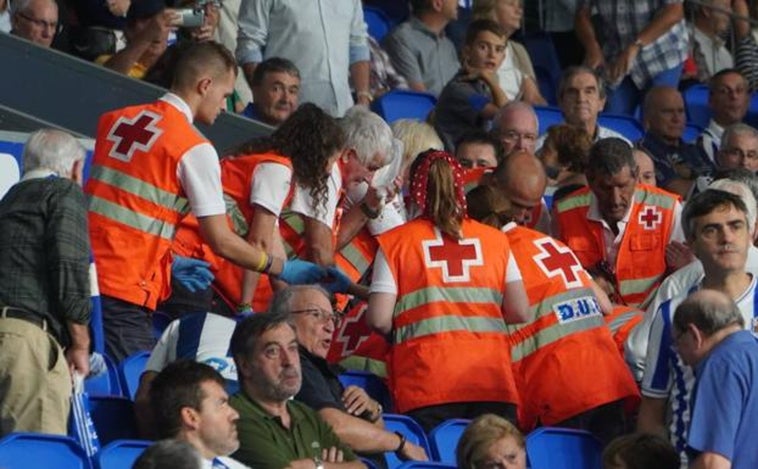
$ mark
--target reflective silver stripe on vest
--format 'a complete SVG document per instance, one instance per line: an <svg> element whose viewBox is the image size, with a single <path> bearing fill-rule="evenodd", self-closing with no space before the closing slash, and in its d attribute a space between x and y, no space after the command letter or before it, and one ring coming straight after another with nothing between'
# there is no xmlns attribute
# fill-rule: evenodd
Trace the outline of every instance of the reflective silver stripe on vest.
<svg viewBox="0 0 758 469"><path fill-rule="evenodd" d="M169 210L184 214L188 213L189 209L189 203L187 199L117 170L99 165L92 166L90 177L107 184L118 187L122 191L138 196L155 204L163 207Z"/></svg>
<svg viewBox="0 0 758 469"><path fill-rule="evenodd" d="M539 331L512 346L511 351L511 356L513 363L534 353L543 347L574 333L602 327L605 323L601 313L588 315L576 320L568 322L558 322ZM547 315L558 315L554 310L555 305L566 303L584 298L595 299L590 288L580 288L552 296L531 308L531 312L535 314L535 320ZM530 325L507 325L507 331L515 338L519 338L519 331Z"/></svg>
<svg viewBox="0 0 758 469"><path fill-rule="evenodd" d="M619 292L622 296L646 293L661 277L661 275L655 275L650 277L638 279L620 280L619 283Z"/></svg>
<svg viewBox="0 0 758 469"><path fill-rule="evenodd" d="M453 315L448 315L424 319L395 330L394 339L394 343L398 344L412 339L416 339L424 336L446 332L460 331L506 333L505 323L502 318L481 317L477 317Z"/></svg>
<svg viewBox="0 0 758 469"><path fill-rule="evenodd" d="M89 195L89 211L96 213L107 218L121 223L143 232L172 241L176 228L173 224L160 220L132 211L112 202L93 195Z"/></svg>
<svg viewBox="0 0 758 469"><path fill-rule="evenodd" d="M304 233L305 229L303 216L298 213L289 210L282 212L279 223L287 226L296 233L300 235ZM282 239L286 254L288 258L296 257L295 246L291 245L287 237L283 235Z"/></svg>
<svg viewBox="0 0 758 469"><path fill-rule="evenodd" d="M674 198L642 190L637 190L635 193L635 201L639 203L643 202L647 205L653 205L661 207L668 210L673 209L675 202Z"/></svg>
<svg viewBox="0 0 758 469"><path fill-rule="evenodd" d="M563 212L574 209L580 207L589 206L590 202L591 193L589 191L588 193L567 198L565 198L557 203L557 212Z"/></svg>
<svg viewBox="0 0 758 469"><path fill-rule="evenodd" d="M362 251L357 248L351 241L341 249L340 253L362 276L366 271L371 263L363 256Z"/></svg>
<svg viewBox="0 0 758 469"><path fill-rule="evenodd" d="M238 235L242 237L246 237L249 230L249 224L237 203L230 195L224 193L223 196L226 208L226 212L232 222L232 230Z"/></svg>
<svg viewBox="0 0 758 469"><path fill-rule="evenodd" d="M625 313L623 313L614 318L611 322L608 323L608 327L614 335L619 329L636 316L641 313L637 311L632 310Z"/></svg>
<svg viewBox="0 0 758 469"><path fill-rule="evenodd" d="M501 292L490 288L466 287L440 287L432 286L421 289L409 294L402 296L395 306L394 315L396 317L406 311L426 304L435 302L458 303L493 303L499 307L502 303L503 297Z"/></svg>

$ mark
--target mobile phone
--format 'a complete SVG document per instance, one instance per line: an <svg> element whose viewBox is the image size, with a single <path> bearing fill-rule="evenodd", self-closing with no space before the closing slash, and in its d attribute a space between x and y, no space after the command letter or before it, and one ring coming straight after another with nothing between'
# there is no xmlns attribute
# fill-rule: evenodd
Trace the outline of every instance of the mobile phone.
<svg viewBox="0 0 758 469"><path fill-rule="evenodd" d="M205 13L203 9L198 9L187 8L183 9L177 9L176 11L179 16L176 26L183 28L192 28L199 27L203 25Z"/></svg>

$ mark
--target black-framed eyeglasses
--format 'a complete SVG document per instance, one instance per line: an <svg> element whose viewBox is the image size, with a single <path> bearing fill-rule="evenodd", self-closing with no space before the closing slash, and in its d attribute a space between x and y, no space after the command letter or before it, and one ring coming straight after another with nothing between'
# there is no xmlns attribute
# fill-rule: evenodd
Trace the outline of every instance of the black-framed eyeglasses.
<svg viewBox="0 0 758 469"><path fill-rule="evenodd" d="M291 314L307 314L313 317L322 322L327 322L331 321L338 328L341 324L343 319L343 315L338 312L330 310L326 310L318 308L307 308L305 309L290 311Z"/></svg>
<svg viewBox="0 0 758 469"><path fill-rule="evenodd" d="M50 22L43 20L34 18L27 15L21 12L15 13L22 18L28 21L38 27L43 28L49 28L54 30L56 34L60 32L61 26L59 22Z"/></svg>

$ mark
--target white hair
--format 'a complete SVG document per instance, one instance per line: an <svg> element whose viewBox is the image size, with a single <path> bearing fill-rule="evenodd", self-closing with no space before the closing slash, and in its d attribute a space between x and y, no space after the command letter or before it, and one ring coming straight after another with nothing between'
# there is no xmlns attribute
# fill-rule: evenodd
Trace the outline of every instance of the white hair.
<svg viewBox="0 0 758 469"><path fill-rule="evenodd" d="M346 139L346 148L353 148L356 152L359 161L366 166L378 152L383 158L382 164L386 164L392 149L393 141L393 134L391 129L383 119L363 106L358 105L350 108L339 122Z"/></svg>
<svg viewBox="0 0 758 469"><path fill-rule="evenodd" d="M29 12L31 8L32 3L36 1L42 1L55 6L57 10L58 6L56 0L14 0L9 3L10 9L10 13L13 14L20 12Z"/></svg>
<svg viewBox="0 0 758 469"><path fill-rule="evenodd" d="M528 103L521 101L509 101L498 110L492 121L492 132L498 132L501 130L502 120L505 115L521 110L528 112L533 118L535 123L536 131L539 132L539 119L533 106Z"/></svg>
<svg viewBox="0 0 758 469"><path fill-rule="evenodd" d="M60 130L52 129L41 129L31 134L25 145L23 155L24 173L37 169L46 169L54 172L62 177L69 177L75 162L85 159L85 150L78 140L68 133Z"/></svg>
<svg viewBox="0 0 758 469"><path fill-rule="evenodd" d="M747 211L746 215L749 229L752 235L755 226L757 211L756 200L750 188L745 184L741 182L729 179L720 179L711 183L708 187L710 189L716 189L731 193L740 197L746 205Z"/></svg>

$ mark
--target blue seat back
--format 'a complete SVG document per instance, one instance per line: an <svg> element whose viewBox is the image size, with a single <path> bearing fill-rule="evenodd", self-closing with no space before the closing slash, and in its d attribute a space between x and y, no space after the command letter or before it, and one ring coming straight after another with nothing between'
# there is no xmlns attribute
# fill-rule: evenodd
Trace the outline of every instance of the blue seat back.
<svg viewBox="0 0 758 469"><path fill-rule="evenodd" d="M703 128L693 123L688 122L685 126L684 132L681 138L687 143L694 143L703 131Z"/></svg>
<svg viewBox="0 0 758 469"><path fill-rule="evenodd" d="M456 467L455 463L451 464L442 462L426 461L411 461L401 464L397 469L455 469Z"/></svg>
<svg viewBox="0 0 758 469"><path fill-rule="evenodd" d="M0 440L0 466L4 469L48 469L52 467L71 469L91 469L90 461L83 449L72 439L66 436L31 433L11 433Z"/></svg>
<svg viewBox="0 0 758 469"><path fill-rule="evenodd" d="M94 457L94 463L95 469L131 469L136 459L153 443L149 441L137 440L117 440L102 448Z"/></svg>
<svg viewBox="0 0 758 469"><path fill-rule="evenodd" d="M601 113L598 118L598 124L615 131L626 137L629 141L633 143L640 139L644 135L644 130L641 124L634 118L626 115L605 113Z"/></svg>
<svg viewBox="0 0 758 469"><path fill-rule="evenodd" d="M116 440L134 439L138 438L138 434L133 402L127 398L116 396L89 396L90 410L90 414L97 432L100 444L104 446Z"/></svg>
<svg viewBox="0 0 758 469"><path fill-rule="evenodd" d="M538 78L538 85L543 96L551 105L557 104L557 92L562 75L562 70L558 56L551 38L548 33L540 31L523 35L521 41L525 47L529 55ZM540 81L540 73L544 75Z"/></svg>
<svg viewBox="0 0 758 469"><path fill-rule="evenodd" d="M138 352L124 359L118 366L119 374L119 378L123 395L134 400L138 388L141 375L144 370L150 355L146 350L142 352Z"/></svg>
<svg viewBox="0 0 758 469"><path fill-rule="evenodd" d="M601 443L587 431L561 428L543 427L535 430L526 437L526 446L528 461L528 466L532 469L601 469Z"/></svg>
<svg viewBox="0 0 758 469"><path fill-rule="evenodd" d="M711 116L711 112L708 106L708 99L709 91L707 85L699 84L688 88L682 93L684 98L688 121L702 127L707 127L709 121Z"/></svg>
<svg viewBox="0 0 758 469"><path fill-rule="evenodd" d="M393 90L384 94L375 100L372 104L371 109L382 117L390 124L396 120L405 118L416 119L424 121L435 106L437 101L433 95L426 93L403 90Z"/></svg>
<svg viewBox="0 0 758 469"><path fill-rule="evenodd" d="M561 111L559 108L550 106L534 106L535 113L537 114L539 127L539 134L543 135L551 126L563 123L564 119Z"/></svg>
<svg viewBox="0 0 758 469"><path fill-rule="evenodd" d="M429 441L432 453L431 455L434 460L444 463L456 465L456 449L459 441L465 429L472 422L468 419L450 419L440 424L429 433Z"/></svg>
<svg viewBox="0 0 758 469"><path fill-rule="evenodd" d="M364 20L367 25L369 35L374 38L377 42L381 42L383 39L392 28L392 22L383 11L377 8L364 6L363 9Z"/></svg>
<svg viewBox="0 0 758 469"><path fill-rule="evenodd" d="M99 375L89 377L84 381L85 391L91 396L121 396L122 394L117 368L113 362L108 356L103 354L103 358L107 368L107 372Z"/></svg>
<svg viewBox="0 0 758 469"><path fill-rule="evenodd" d="M375 374L369 372L354 370L348 370L339 375L339 380L344 387L354 385L363 388L371 398L378 402L382 405L385 412L392 412L392 406L389 391L383 380Z"/></svg>
<svg viewBox="0 0 758 469"><path fill-rule="evenodd" d="M425 433L419 424L414 420L408 416L396 414L384 414L383 418L386 430L392 432L399 432L404 435L408 441L422 447L430 455L430 450L427 438ZM385 452L385 461L388 469L394 469L400 466L402 462L394 452Z"/></svg>

